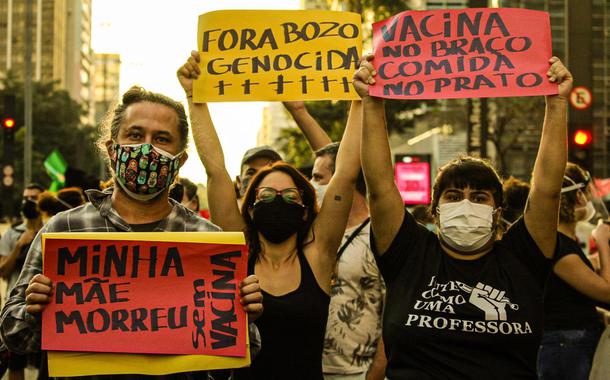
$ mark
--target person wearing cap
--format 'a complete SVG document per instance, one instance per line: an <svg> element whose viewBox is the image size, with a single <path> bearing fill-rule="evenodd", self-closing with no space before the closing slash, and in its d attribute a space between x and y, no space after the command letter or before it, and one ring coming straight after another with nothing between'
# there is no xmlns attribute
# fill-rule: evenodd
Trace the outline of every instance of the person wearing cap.
<svg viewBox="0 0 610 380"><path fill-rule="evenodd" d="M262 145L247 150L243 156L240 167L240 174L236 179L236 185L239 193L238 200L239 203L245 193L249 183L253 176L262 168L266 166L282 160L280 154L271 147L267 145Z"/></svg>

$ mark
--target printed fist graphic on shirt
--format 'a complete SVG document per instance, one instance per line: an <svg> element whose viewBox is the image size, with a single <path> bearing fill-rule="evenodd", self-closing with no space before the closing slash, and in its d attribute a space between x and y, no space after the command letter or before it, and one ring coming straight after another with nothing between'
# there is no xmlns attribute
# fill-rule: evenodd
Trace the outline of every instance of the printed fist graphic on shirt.
<svg viewBox="0 0 610 380"><path fill-rule="evenodd" d="M468 301L473 305L484 311L485 315L485 320L494 320L505 321L507 320L507 316L505 308L509 301L504 297L505 291L501 291L479 282L472 290Z"/></svg>

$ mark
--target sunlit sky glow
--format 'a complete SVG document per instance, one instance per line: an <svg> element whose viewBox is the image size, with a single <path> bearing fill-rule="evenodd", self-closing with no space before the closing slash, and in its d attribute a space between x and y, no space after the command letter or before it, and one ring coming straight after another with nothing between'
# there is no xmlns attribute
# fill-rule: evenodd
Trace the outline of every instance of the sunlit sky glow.
<svg viewBox="0 0 610 380"><path fill-rule="evenodd" d="M159 0L93 0L92 17L92 40L93 48L96 53L117 53L121 55L121 93L136 84L153 91L159 92L186 103L185 97L175 75L177 69L188 57L191 50L196 49L198 15L214 10L227 9L299 9L300 0L177 0L173 1ZM230 176L235 177L239 172L239 165L243 152L256 144L256 135L262 123L262 109L266 103L260 102L248 102L246 103L215 103L210 105L210 110L224 150L226 163ZM206 183L204 170L191 140L189 152L189 158L181 170L181 175L197 182Z"/></svg>

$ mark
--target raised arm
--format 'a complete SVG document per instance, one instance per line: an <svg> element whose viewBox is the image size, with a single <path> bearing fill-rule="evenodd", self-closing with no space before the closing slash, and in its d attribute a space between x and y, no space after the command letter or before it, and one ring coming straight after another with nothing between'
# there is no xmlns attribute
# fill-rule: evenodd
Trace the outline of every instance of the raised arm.
<svg viewBox="0 0 610 380"><path fill-rule="evenodd" d="M309 113L303 101L287 101L283 103L286 109L289 111L296 123L307 139L312 149L315 151L333 142L330 138L317 122Z"/></svg>
<svg viewBox="0 0 610 380"><path fill-rule="evenodd" d="M336 160L336 168L325 194L321 208L313 226L318 251L326 253L321 259L327 264L329 269L333 269L336 259L336 253L339 248L346 226L351 208L356 181L360 170L360 143L362 123L361 101L353 101L351 107L343 137L340 144Z"/></svg>
<svg viewBox="0 0 610 380"><path fill-rule="evenodd" d="M567 160L567 99L571 91L573 79L571 74L556 56L549 60L551 65L547 73L550 81L559 84L558 95L546 96L546 109L540 144L534 167L530 193L524 214L526 227L545 257L552 258L555 250L561 186L563 181L563 176Z"/></svg>
<svg viewBox="0 0 610 380"><path fill-rule="evenodd" d="M198 63L200 59L198 51L192 51L186 63L177 70L177 77L187 96L191 124L194 141L200 158L205 168L208 180L207 188L209 208L212 221L226 231L243 231L246 226L240 213L232 181L226 169L223 151L206 103L193 103L192 93L193 89L193 80L198 78L201 73Z"/></svg>
<svg viewBox="0 0 610 380"><path fill-rule="evenodd" d="M375 249L378 254L383 254L389 247L400 228L405 212L400 194L394 181L390 147L386 127L384 104L382 99L368 96L368 86L376 81L373 78L376 73L370 62L372 55L368 55L354 76L354 87L362 98L363 108L362 145L361 161L367 188L371 218L371 226L375 239Z"/></svg>

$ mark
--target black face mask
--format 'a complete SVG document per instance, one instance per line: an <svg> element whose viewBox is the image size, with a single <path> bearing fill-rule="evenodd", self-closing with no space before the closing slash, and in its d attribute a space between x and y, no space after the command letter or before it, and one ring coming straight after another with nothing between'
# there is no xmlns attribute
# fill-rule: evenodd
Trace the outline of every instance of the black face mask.
<svg viewBox="0 0 610 380"><path fill-rule="evenodd" d="M21 211L23 215L26 219L35 219L39 217L39 211L38 211L36 206L37 206L36 202L35 202L31 200L23 200L23 201L21 205Z"/></svg>
<svg viewBox="0 0 610 380"><path fill-rule="evenodd" d="M286 203L281 196L277 196L272 202L265 203L260 201L255 204L253 208L253 220L259 232L269 241L277 244L283 242L300 229L304 222L303 218L305 209L302 205L290 203Z"/></svg>

